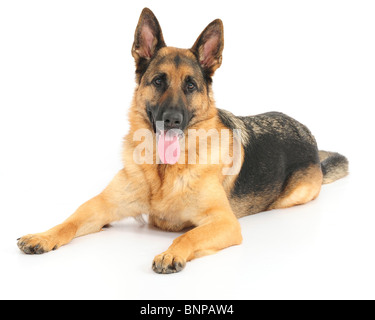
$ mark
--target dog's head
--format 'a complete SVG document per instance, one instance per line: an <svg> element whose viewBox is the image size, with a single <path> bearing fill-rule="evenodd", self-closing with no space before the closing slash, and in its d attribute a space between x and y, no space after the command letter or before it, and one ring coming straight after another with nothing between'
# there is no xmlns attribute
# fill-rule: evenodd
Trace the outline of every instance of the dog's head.
<svg viewBox="0 0 375 320"><path fill-rule="evenodd" d="M156 134L160 130L156 123L163 123L164 133L174 128L182 132L196 123L205 120L211 115L210 108L213 108L210 96L210 89L213 75L216 69L221 65L224 42L223 37L223 25L221 20L216 20L209 24L196 41L191 49L179 49L166 46L160 24L150 9L146 8L142 11L136 30L132 53L136 63L136 80L138 84L135 95L135 105L137 113L141 115L149 126Z"/></svg>

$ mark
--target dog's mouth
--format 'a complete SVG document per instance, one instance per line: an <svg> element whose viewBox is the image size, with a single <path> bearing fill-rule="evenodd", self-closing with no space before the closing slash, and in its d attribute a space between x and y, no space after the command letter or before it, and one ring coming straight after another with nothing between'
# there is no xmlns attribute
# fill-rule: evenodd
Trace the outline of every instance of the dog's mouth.
<svg viewBox="0 0 375 320"><path fill-rule="evenodd" d="M184 132L188 127L195 115L195 112L190 112L185 115L187 121L185 124L183 123L176 124L176 127L173 127L170 122L158 121L159 116L155 113L155 109L148 105L146 109L148 119L156 136L157 146L157 151L161 162L165 164L176 164L180 157L181 151L180 141L185 137Z"/></svg>
<svg viewBox="0 0 375 320"><path fill-rule="evenodd" d="M172 129L168 130L156 130L157 140L157 149L159 157L162 163L167 164L175 164L179 160L181 152L180 140L184 137L184 133L178 129Z"/></svg>

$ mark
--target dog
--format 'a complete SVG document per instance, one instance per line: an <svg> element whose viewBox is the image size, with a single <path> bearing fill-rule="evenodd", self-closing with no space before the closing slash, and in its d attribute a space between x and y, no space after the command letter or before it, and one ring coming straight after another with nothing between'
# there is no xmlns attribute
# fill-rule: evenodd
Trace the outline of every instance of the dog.
<svg viewBox="0 0 375 320"><path fill-rule="evenodd" d="M144 8L136 27L132 52L136 67L136 87L129 114L130 130L124 139L122 156L124 165L103 192L82 205L64 222L43 233L28 235L18 238L18 246L25 254L40 254L54 250L70 242L73 238L100 231L106 225L127 217L138 218L148 213L148 223L167 231L187 231L173 241L168 249L154 258L152 268L155 272L165 274L182 271L188 261L242 243L242 237L239 218L267 210L285 208L306 203L318 197L322 184L331 182L348 175L348 160L342 155L333 152L319 151L314 137L307 127L283 113L272 112L246 117L238 117L227 111L216 108L212 91L212 77L221 64L224 44L222 20L218 19L210 23L199 36L191 49L180 49L166 46L159 22L150 9ZM198 146L205 145L206 153L198 151ZM205 139L201 139L198 133L206 134Z"/></svg>

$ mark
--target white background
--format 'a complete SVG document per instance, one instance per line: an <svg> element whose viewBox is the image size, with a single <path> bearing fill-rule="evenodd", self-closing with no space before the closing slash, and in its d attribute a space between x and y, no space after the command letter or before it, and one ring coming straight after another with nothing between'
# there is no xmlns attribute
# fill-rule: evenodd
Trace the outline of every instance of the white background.
<svg viewBox="0 0 375 320"><path fill-rule="evenodd" d="M346 299L375 298L374 253L375 236L374 183L375 33L375 6L373 1L192 1L0 1L0 8L0 272L0 299L305 299ZM318 199L304 206L258 214L240 220L244 238L243 244L188 263L183 272L171 275L157 275L150 268L154 256L164 251L179 234L160 231L125 219L102 232L77 239L56 251L41 256L27 256L18 250L15 239L26 234L44 231L64 220L82 203L101 191L121 167L120 159L122 140L128 129L127 114L134 88L134 62L130 53L135 28L141 11L147 5L159 18L167 45L189 48L207 24L220 17L225 25L225 46L222 65L214 79L214 89L217 106L242 115L254 114L275 110L288 114L308 126L314 134L321 149L341 152L350 159L350 177L324 187Z"/></svg>

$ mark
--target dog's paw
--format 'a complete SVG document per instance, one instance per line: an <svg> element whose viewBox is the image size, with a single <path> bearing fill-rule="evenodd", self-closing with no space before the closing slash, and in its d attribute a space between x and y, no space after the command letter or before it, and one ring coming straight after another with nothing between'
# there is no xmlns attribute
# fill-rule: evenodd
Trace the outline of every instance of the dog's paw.
<svg viewBox="0 0 375 320"><path fill-rule="evenodd" d="M186 265L186 261L182 258L180 257L167 252L165 252L155 257L152 266L153 271L157 273L166 274L175 273L180 271L183 270Z"/></svg>
<svg viewBox="0 0 375 320"><path fill-rule="evenodd" d="M59 246L56 240L52 236L45 234L32 234L24 236L18 239L18 243L17 244L20 250L27 254L42 254L48 252L52 250L56 250Z"/></svg>

